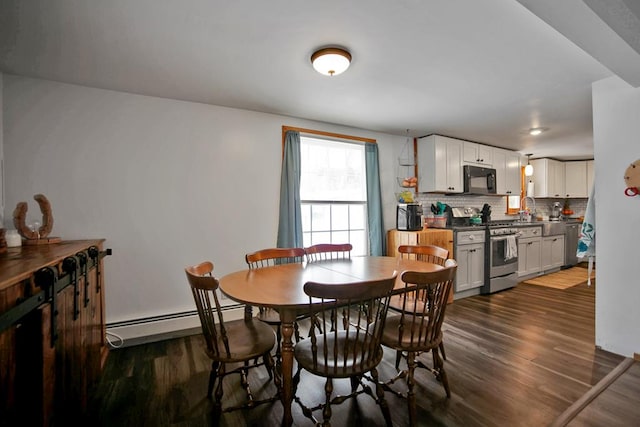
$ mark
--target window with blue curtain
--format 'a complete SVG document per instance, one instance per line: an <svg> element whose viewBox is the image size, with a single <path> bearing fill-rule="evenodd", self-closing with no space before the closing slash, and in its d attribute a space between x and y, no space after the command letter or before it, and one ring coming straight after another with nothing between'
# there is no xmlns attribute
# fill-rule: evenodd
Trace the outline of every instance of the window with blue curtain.
<svg viewBox="0 0 640 427"><path fill-rule="evenodd" d="M352 255L385 255L377 145L374 141L361 138L313 131L286 130L284 136L283 163L281 179L280 211L277 247L298 247L321 243L351 243L353 247Z"/></svg>

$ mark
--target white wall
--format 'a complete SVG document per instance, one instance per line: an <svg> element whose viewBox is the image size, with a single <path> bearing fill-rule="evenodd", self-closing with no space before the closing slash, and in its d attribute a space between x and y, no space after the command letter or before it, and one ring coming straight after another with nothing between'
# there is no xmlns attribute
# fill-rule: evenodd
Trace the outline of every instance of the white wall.
<svg viewBox="0 0 640 427"><path fill-rule="evenodd" d="M187 265L209 259L215 261L217 276L245 268L244 254L259 248L276 246L281 160L281 125L289 125L378 139L379 146L386 229L394 227L396 159L406 138L268 114L89 88L9 75L4 75L4 144L6 164L6 213L21 200L29 202L28 217L40 218L40 211L32 196L41 192L51 201L55 221L52 234L67 239L106 238L105 247L113 248L113 255L105 259L107 323L194 310L183 269Z"/></svg>
<svg viewBox="0 0 640 427"><path fill-rule="evenodd" d="M640 245L640 197L626 197L623 192L625 188L624 173L630 163L640 158L640 88L634 88L617 77L612 77L593 84L593 116L596 189L596 344L606 350L631 357L634 352L640 353L640 310L638 306L640 299L640 283L638 277L638 249Z"/></svg>

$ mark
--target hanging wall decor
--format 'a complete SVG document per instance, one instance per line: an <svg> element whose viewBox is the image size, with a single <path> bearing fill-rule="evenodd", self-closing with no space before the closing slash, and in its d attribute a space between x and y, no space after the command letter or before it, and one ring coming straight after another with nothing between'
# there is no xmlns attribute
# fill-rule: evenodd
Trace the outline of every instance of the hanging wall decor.
<svg viewBox="0 0 640 427"><path fill-rule="evenodd" d="M636 160L626 169L624 177L625 183L626 184L625 195L631 197L636 196L640 194L640 160Z"/></svg>

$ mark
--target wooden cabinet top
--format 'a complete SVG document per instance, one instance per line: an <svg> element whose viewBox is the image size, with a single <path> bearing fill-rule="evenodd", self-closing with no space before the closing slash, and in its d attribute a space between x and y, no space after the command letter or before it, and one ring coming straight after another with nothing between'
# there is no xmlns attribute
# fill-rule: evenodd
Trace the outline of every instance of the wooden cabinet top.
<svg viewBox="0 0 640 427"><path fill-rule="evenodd" d="M5 253L0 254L0 291L15 283L29 278L33 273L41 268L51 266L56 264L68 256L72 256L92 246L100 246L105 239L64 241L53 244L25 246L15 248L8 248Z"/></svg>

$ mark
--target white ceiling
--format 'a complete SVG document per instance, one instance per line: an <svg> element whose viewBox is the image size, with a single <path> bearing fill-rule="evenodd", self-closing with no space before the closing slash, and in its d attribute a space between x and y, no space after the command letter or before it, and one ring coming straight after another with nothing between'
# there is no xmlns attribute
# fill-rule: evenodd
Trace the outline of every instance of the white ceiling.
<svg viewBox="0 0 640 427"><path fill-rule="evenodd" d="M595 10L599 3L622 6L622 21L628 20L626 4L637 0L563 0L565 11L554 10L556 0L333 0L317 1L285 0L256 1L200 0L117 0L101 1L71 0L3 0L0 4L0 68L2 72L119 91L233 107L322 121L399 135L421 136L435 133L517 150L538 157L552 157L565 160L593 158L591 83L614 74L626 78L614 62L597 51L612 52L611 46L601 43L596 30L587 31L593 40L580 39L581 20L572 21L572 16L604 22L585 3ZM315 49L331 45L344 46L354 57L348 72L334 77L321 76L312 69L309 58ZM527 128L542 126L550 129L536 138L526 135ZM537 16L542 17L579 43L579 47ZM624 34L629 41L629 31L615 30L611 34ZM624 46L622 36L612 42Z"/></svg>

